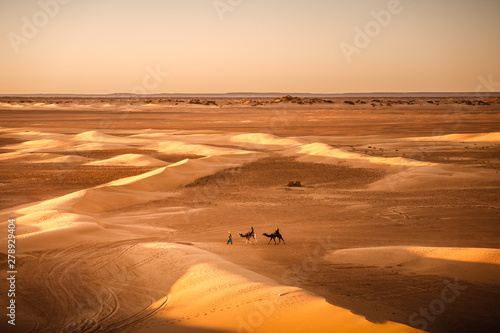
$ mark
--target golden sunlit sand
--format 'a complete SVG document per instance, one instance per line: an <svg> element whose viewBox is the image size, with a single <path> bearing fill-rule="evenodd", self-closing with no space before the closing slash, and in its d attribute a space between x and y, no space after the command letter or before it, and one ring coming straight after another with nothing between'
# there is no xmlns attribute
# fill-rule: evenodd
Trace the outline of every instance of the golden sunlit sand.
<svg viewBox="0 0 500 333"><path fill-rule="evenodd" d="M340 263L359 264L368 266L373 265L382 267L393 266L397 269L409 270L414 273L435 275L439 275L445 277L453 276L461 280L466 280L485 283L497 283L500 279L500 249L468 248L430 247L415 247L393 246L389 247L366 248L339 250L334 252L330 257L331 262Z"/></svg>
<svg viewBox="0 0 500 333"><path fill-rule="evenodd" d="M7 219L16 218L18 289L18 331L244 332L410 332L422 329L438 332L492 331L499 323L493 312L500 307L499 197L500 143L497 114L498 98L468 111L458 127L441 121L457 101L449 98L434 106L422 100L374 109L365 103L345 104L342 99L299 105L281 101L218 99L208 106L189 103L187 99L145 101L122 99L56 99L24 101L4 98L0 107L1 227L7 228ZM451 280L460 287L453 300L434 310ZM276 245L261 233L271 233L278 227L287 244ZM257 243L247 244L237 234L247 232L251 225L256 229ZM1 236L2 265L7 267L7 238ZM430 308L432 320L419 313ZM431 136L436 126L445 134ZM234 244L225 244L230 230ZM370 125L359 124L370 114ZM300 186L286 186L290 182L300 182Z"/></svg>

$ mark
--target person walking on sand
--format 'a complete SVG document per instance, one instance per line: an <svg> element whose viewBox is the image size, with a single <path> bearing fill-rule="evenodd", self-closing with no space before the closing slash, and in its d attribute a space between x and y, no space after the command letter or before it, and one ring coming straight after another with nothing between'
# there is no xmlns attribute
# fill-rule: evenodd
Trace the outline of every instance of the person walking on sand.
<svg viewBox="0 0 500 333"><path fill-rule="evenodd" d="M230 231L228 232L229 236L227 243L227 244L231 243L231 246L233 244L231 232Z"/></svg>
<svg viewBox="0 0 500 333"><path fill-rule="evenodd" d="M251 225L250 235L250 239L252 236L255 240L255 243L257 243L256 235L254 231L254 227L252 226Z"/></svg>

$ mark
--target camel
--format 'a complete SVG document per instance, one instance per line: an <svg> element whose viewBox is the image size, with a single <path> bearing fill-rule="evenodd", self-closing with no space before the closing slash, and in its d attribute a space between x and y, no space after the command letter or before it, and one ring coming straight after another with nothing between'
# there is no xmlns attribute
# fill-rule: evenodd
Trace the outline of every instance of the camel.
<svg viewBox="0 0 500 333"><path fill-rule="evenodd" d="M245 244L249 243L248 242L252 243L251 240L252 236L255 240L255 243L257 243L256 234L254 233L254 229L255 228L251 227L251 230L245 234L239 233L239 236L242 237L246 238L246 242Z"/></svg>
<svg viewBox="0 0 500 333"><path fill-rule="evenodd" d="M274 233L271 234L263 233L263 235L270 238L268 245L273 239L276 246L277 245L279 245L282 240L285 246L285 242L282 236L279 231L279 228L277 228ZM276 244L276 239L277 237L279 241L278 244Z"/></svg>

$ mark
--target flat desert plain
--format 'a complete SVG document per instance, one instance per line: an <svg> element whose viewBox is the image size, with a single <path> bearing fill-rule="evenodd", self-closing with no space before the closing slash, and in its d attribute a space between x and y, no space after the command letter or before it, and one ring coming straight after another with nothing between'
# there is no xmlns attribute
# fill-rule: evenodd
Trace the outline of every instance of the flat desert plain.
<svg viewBox="0 0 500 333"><path fill-rule="evenodd" d="M500 328L500 101L498 97L468 98L277 98L122 98L4 97L0 99L0 245L2 272L8 271L8 219L16 219L16 326L7 323L9 281L2 274L2 332L416 332L498 332ZM277 245L262 233L272 233L279 228L285 242ZM237 234L249 231L252 226L257 237L249 243ZM227 244L228 232L232 234L233 244Z"/></svg>

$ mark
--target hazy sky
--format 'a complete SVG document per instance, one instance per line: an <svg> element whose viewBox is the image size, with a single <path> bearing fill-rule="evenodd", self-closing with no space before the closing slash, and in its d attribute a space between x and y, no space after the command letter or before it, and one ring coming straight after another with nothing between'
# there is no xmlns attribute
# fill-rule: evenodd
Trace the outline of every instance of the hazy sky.
<svg viewBox="0 0 500 333"><path fill-rule="evenodd" d="M167 93L226 92L308 92L319 93L413 91L474 91L482 79L490 82L481 91L500 90L500 0L225 0L0 0L0 93L102 93L125 92Z"/></svg>

